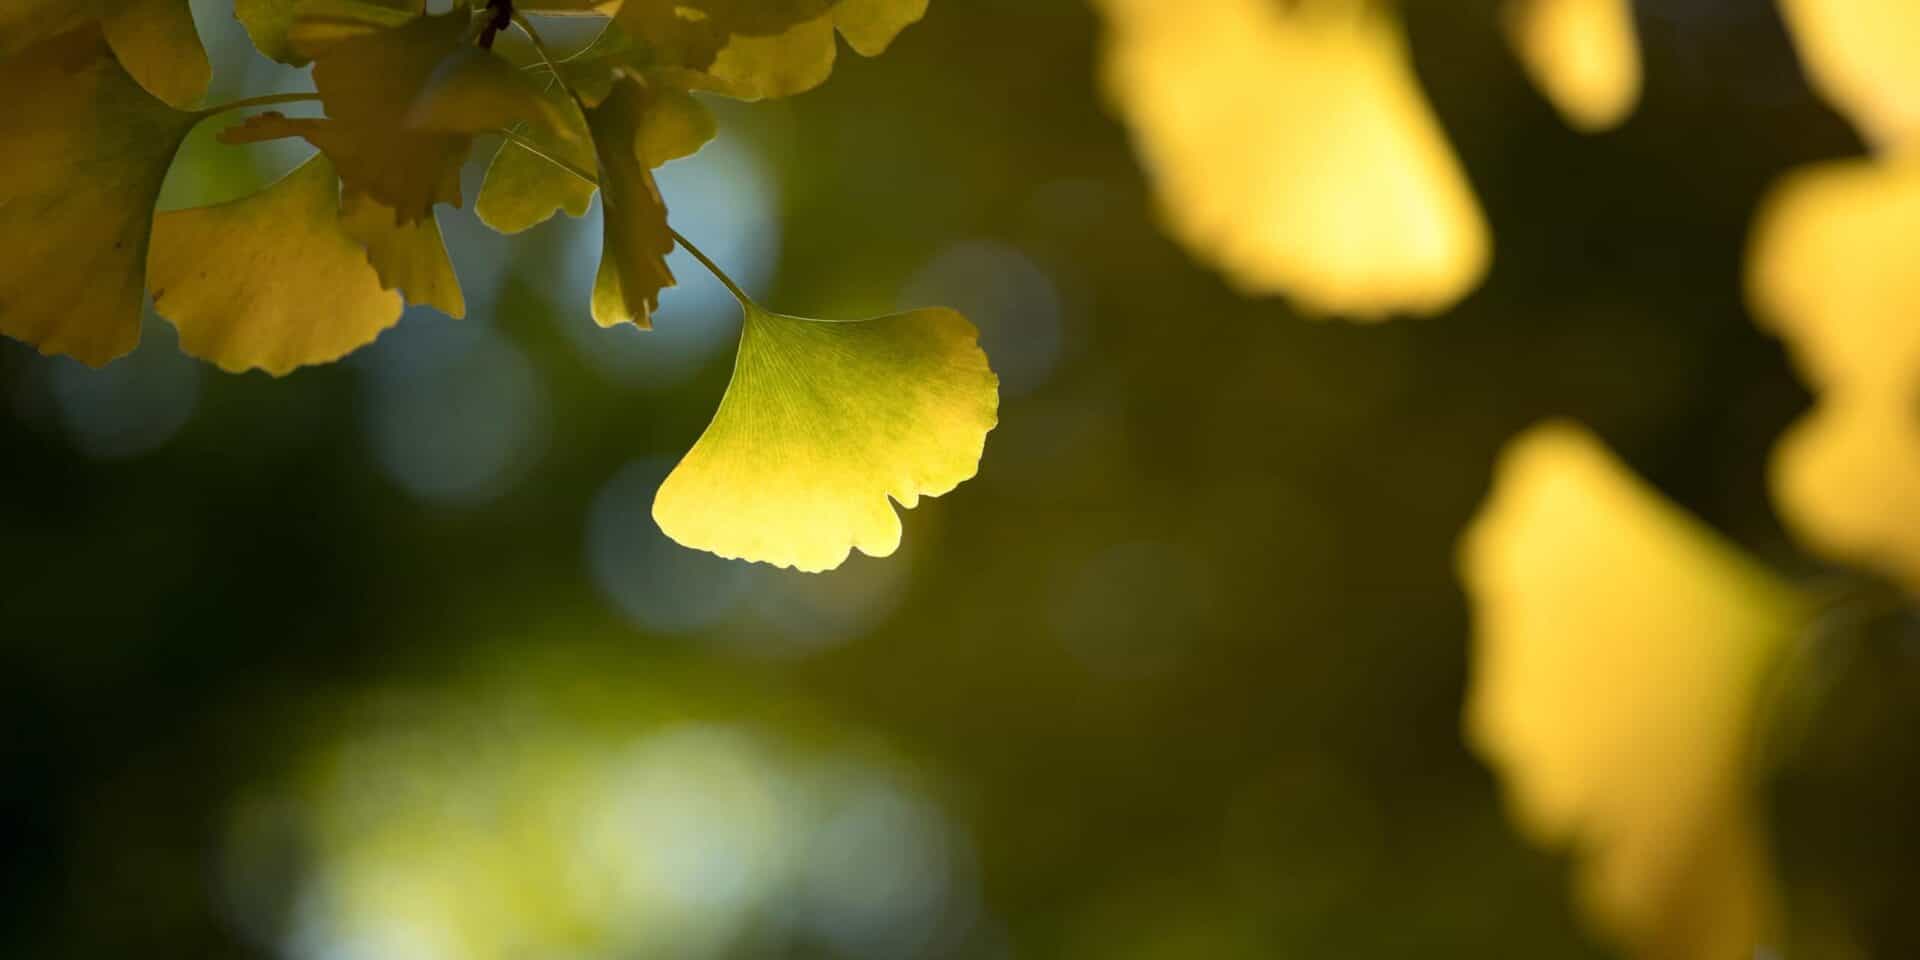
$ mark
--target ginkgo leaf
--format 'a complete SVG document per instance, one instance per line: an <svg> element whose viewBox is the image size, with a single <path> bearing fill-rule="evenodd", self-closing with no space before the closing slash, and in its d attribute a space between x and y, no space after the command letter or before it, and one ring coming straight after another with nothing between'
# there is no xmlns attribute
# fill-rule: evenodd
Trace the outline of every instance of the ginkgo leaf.
<svg viewBox="0 0 1920 960"><path fill-rule="evenodd" d="M734 29L715 29L705 42L681 46L627 33L635 18L617 20L584 59L562 66L576 85L597 86L596 75L604 77L619 67L630 67L652 76L665 77L674 84L745 100L767 99L794 95L817 87L830 76L837 58L836 32L857 52L866 56L879 56L904 29L924 17L928 0L838 0L834 2L794 4L778 16L733 21ZM771 33L739 28L742 21L761 27L785 22L782 28ZM644 15L648 23L666 16L657 9ZM813 15L788 20L807 10Z"/></svg>
<svg viewBox="0 0 1920 960"><path fill-rule="evenodd" d="M310 62L313 54L333 42L379 29L400 26L424 12L424 0L234 0L234 13L258 51L271 59L296 66L304 66Z"/></svg>
<svg viewBox="0 0 1920 960"><path fill-rule="evenodd" d="M103 7L102 0L0 0L0 59L9 58L38 44L47 39L67 32L95 17Z"/></svg>
<svg viewBox="0 0 1920 960"><path fill-rule="evenodd" d="M1493 490L1462 542L1460 569L1474 613L1473 675L1465 715L1466 738L1502 776L1516 821L1539 843L1577 850L1582 899L1593 920L1644 958L1752 957L1768 935L1775 911L1772 871L1757 819L1750 760L1764 678L1811 613L1805 600L1636 479L1591 434L1569 423L1538 426L1514 441L1498 462Z"/></svg>
<svg viewBox="0 0 1920 960"><path fill-rule="evenodd" d="M855 548L871 556L889 556L900 544L901 522L889 498L910 509L924 496L942 495L975 474L987 434L997 423L998 385L970 322L952 310L928 309L858 322L826 322L773 314L743 302L745 317L732 380L711 425L659 489L653 515L664 533L686 547L813 572L836 568Z"/></svg>
<svg viewBox="0 0 1920 960"><path fill-rule="evenodd" d="M1491 256L1488 229L1456 158L1415 79L1399 25L1373 3L1284 4L1265 0L1101 0L1108 28L1102 73L1108 94L1128 123L1156 185L1160 210L1174 236L1198 256L1217 264L1244 292L1287 295L1310 311L1371 318L1399 312L1430 314L1447 308L1477 285Z"/></svg>
<svg viewBox="0 0 1920 960"><path fill-rule="evenodd" d="M1509 40L1534 83L1573 127L1589 133L1618 127L1632 113L1641 93L1642 68L1631 0L1510 0L1505 12L1505 24Z"/></svg>
<svg viewBox="0 0 1920 960"><path fill-rule="evenodd" d="M640 154L642 133L660 95L656 89L641 81L626 77L588 118L598 158L603 209L603 254L592 302L593 318L604 327L630 322L644 328L651 326L651 315L658 305L659 291L676 283L665 261L675 244L667 223L667 209L648 164Z"/></svg>
<svg viewBox="0 0 1920 960"><path fill-rule="evenodd" d="M1784 338L1819 398L1817 410L1790 433L1777 450L1772 476L1775 496L1786 520L1806 542L1832 557L1872 565L1920 591L1920 526L1913 521L1920 502L1920 401L1920 253L1911 240L1920 230L1920 161L1896 160L1832 162L1792 174L1776 187L1758 215L1749 263L1749 297L1760 320Z"/></svg>
<svg viewBox="0 0 1920 960"><path fill-rule="evenodd" d="M168 104L184 108L196 103L205 93L212 76L211 65L195 25L189 0L115 0L101 19L102 31L124 68L148 91Z"/></svg>
<svg viewBox="0 0 1920 960"><path fill-rule="evenodd" d="M678 67L696 71L705 70L736 36L764 37L778 34L828 13L837 0L627 0L615 16L615 22L641 44L653 65Z"/></svg>
<svg viewBox="0 0 1920 960"><path fill-rule="evenodd" d="M408 303L430 306L452 317L463 317L467 307L436 218L430 215L426 220L400 224L394 212L362 194L349 194L343 200L341 218L344 230L366 248L367 258L385 288L401 292Z"/></svg>
<svg viewBox="0 0 1920 960"><path fill-rule="evenodd" d="M143 279L154 205L176 150L198 118L157 101L125 73L94 28L88 27L50 40L0 64L0 88L13 92L0 101L0 332L36 345L43 353L69 355L96 367L128 352L139 342Z"/></svg>
<svg viewBox="0 0 1920 960"><path fill-rule="evenodd" d="M368 343L400 319L402 296L388 290L369 261L368 252L342 222L340 180L323 153L261 192L226 203L161 214L156 221L148 272L156 311L178 327L182 349L234 373L258 367L278 377L302 365L330 362Z"/></svg>
<svg viewBox="0 0 1920 960"><path fill-rule="evenodd" d="M445 15L418 18L399 27L354 35L326 47L315 60L313 78L327 115L324 119L291 119L268 113L225 135L230 143L301 135L328 154L350 190L367 193L408 222L426 219L435 203L461 204L459 174L475 135L530 121L557 127L559 115L532 80L503 60L476 49L468 40L469 18L463 8Z"/></svg>
<svg viewBox="0 0 1920 960"><path fill-rule="evenodd" d="M1920 5L1908 0L1780 0L1782 11L1812 84L1869 138L1884 147L1900 146L1920 131L1920 60L1913 55L1920 46Z"/></svg>
<svg viewBox="0 0 1920 960"><path fill-rule="evenodd" d="M576 218L587 213L597 187L551 159L557 158L585 173L597 175L598 162L585 117L571 100L555 90L556 107L575 134L572 138L553 135L529 125L520 135L538 146L545 156L512 139L502 143L488 167L475 204L475 213L484 224L501 233L516 234L542 223L561 210Z"/></svg>

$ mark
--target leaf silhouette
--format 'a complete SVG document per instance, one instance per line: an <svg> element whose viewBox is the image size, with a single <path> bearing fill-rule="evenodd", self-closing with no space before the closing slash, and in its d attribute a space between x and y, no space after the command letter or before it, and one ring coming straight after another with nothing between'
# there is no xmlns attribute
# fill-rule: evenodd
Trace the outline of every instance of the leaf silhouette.
<svg viewBox="0 0 1920 960"><path fill-rule="evenodd" d="M178 328L183 350L234 373L257 368L279 376L301 366L332 361L368 343L400 318L403 298L385 288L364 247L341 218L341 182L324 154L314 157L266 190L227 203L162 214L156 221L149 273L156 310ZM400 258L390 258L389 270L403 272Z"/></svg>
<svg viewBox="0 0 1920 960"><path fill-rule="evenodd" d="M997 423L998 386L971 323L952 310L927 309L857 322L827 322L770 313L743 299L744 320L733 378L710 426L658 490L653 516L666 534L687 547L816 573L839 566L855 547L870 556L888 556L898 547L902 526L889 498L910 510L922 496L940 496L975 474L987 435Z"/></svg>
<svg viewBox="0 0 1920 960"><path fill-rule="evenodd" d="M0 270L0 332L33 344L47 354L66 354L96 367L128 352L138 343L143 283L154 205L175 152L198 117L172 109L146 92L117 63L96 28L88 27L51 39L0 65L0 87L17 92L0 102Z"/></svg>

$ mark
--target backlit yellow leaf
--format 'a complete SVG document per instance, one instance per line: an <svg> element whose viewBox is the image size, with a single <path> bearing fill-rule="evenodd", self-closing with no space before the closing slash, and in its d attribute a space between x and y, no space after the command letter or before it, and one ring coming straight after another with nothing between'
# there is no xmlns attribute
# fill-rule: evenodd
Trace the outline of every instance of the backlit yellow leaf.
<svg viewBox="0 0 1920 960"><path fill-rule="evenodd" d="M245 28L256 48L266 57L297 66L306 65L317 48L323 48L331 41L381 28L399 26L423 11L423 0L234 0L234 15Z"/></svg>
<svg viewBox="0 0 1920 960"><path fill-rule="evenodd" d="M1812 83L1870 139L1888 148L1902 143L1920 131L1920 59L1913 55L1920 46L1920 5L1908 0L1780 0L1783 14Z"/></svg>
<svg viewBox="0 0 1920 960"><path fill-rule="evenodd" d="M583 216L590 207L596 187L546 157L561 159L587 173L597 175L598 163L585 117L574 103L556 90L551 93L563 122L575 135L564 138L528 124L521 135L537 144L547 156L542 156L511 140L503 142L490 164L475 204L475 214L492 229L504 233L518 233L542 223L561 210L574 217Z"/></svg>
<svg viewBox="0 0 1920 960"><path fill-rule="evenodd" d="M975 474L987 434L997 423L998 387L971 323L951 310L929 309L858 322L827 322L777 315L748 305L732 380L712 424L659 489L653 515L663 531L683 545L725 556L820 572L840 565L854 547L871 556L888 556L898 547L902 525L889 498L911 509L921 496L941 496Z"/></svg>
<svg viewBox="0 0 1920 960"><path fill-rule="evenodd" d="M1159 195L1159 207L1173 234L1198 256L1216 264L1249 294L1285 294L1310 311L1367 317L1442 311L1475 287L1487 268L1490 241L1479 208L1447 140L1416 82L1398 25L1370 4L1353 2L1277 3L1266 0L1101 0L1108 27L1103 75L1107 92L1129 125Z"/></svg>
<svg viewBox="0 0 1920 960"><path fill-rule="evenodd" d="M143 90L118 64L95 29L89 27L46 42L0 64L0 90L12 91L0 100L0 332L36 345L43 353L69 355L94 366L131 351L138 341L145 265L154 206L173 155L198 116L175 111Z"/></svg>
<svg viewBox="0 0 1920 960"><path fill-rule="evenodd" d="M1642 68L1631 0L1510 0L1504 17L1509 40L1535 84L1574 128L1591 133L1616 127L1632 113L1641 92Z"/></svg>
<svg viewBox="0 0 1920 960"><path fill-rule="evenodd" d="M255 368L280 376L300 366L333 361L368 343L400 318L403 298L385 288L362 246L342 223L340 182L331 164L320 154L265 190L225 204L165 213L156 220L149 272L156 311L178 327L182 349L234 373Z"/></svg>
<svg viewBox="0 0 1920 960"><path fill-rule="evenodd" d="M1536 427L1515 441L1500 459L1492 492L1461 545L1461 572L1473 608L1473 678L1464 720L1468 740L1504 779L1514 817L1538 843L1577 851L1583 902L1593 920L1643 958L1751 958L1769 932L1775 908L1770 863L1756 819L1749 759L1763 679L1810 613L1803 599L1632 476L1590 433L1567 423Z"/></svg>
<svg viewBox="0 0 1920 960"><path fill-rule="evenodd" d="M211 66L195 25L189 0L117 0L110 4L100 23L107 39L123 66L145 89L172 105L183 108L195 104L204 94L211 79Z"/></svg>
<svg viewBox="0 0 1920 960"><path fill-rule="evenodd" d="M1838 161L1792 174L1777 187L1759 214L1749 266L1749 295L1758 316L1785 339L1820 399L1813 415L1795 427L1778 449L1773 471L1774 493L1786 520L1805 541L1833 557L1874 566L1920 591L1920 423L1920 250L1912 241L1920 232L1920 161L1898 158L1887 161Z"/></svg>

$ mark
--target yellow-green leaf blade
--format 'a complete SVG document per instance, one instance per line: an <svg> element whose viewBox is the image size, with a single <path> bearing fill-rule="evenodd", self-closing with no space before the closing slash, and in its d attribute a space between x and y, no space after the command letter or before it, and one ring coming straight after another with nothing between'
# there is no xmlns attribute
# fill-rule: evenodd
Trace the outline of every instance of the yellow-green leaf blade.
<svg viewBox="0 0 1920 960"><path fill-rule="evenodd" d="M998 384L970 322L952 310L928 309L852 323L821 322L747 309L733 379L711 425L659 489L653 515L665 533L681 544L725 556L820 572L838 566L856 548L871 556L889 556L898 546L902 526L891 500L911 509L921 496L943 495L976 473L987 435L997 423Z"/></svg>
<svg viewBox="0 0 1920 960"><path fill-rule="evenodd" d="M604 243L600 270L592 302L594 319L604 327L629 322L648 328L661 290L676 283L665 259L675 244L667 223L667 210L651 171L641 154L642 134L655 107L657 91L640 81L628 77L620 81L606 100L588 114L601 174Z"/></svg>
<svg viewBox="0 0 1920 960"><path fill-rule="evenodd" d="M0 88L16 92L0 101L0 332L36 345L44 353L69 355L95 366L131 351L138 342L144 271L155 203L174 154L197 118L174 110L144 91L118 64L95 29L90 27L48 41L0 65Z"/></svg>
<svg viewBox="0 0 1920 960"><path fill-rule="evenodd" d="M279 376L300 366L333 361L367 343L400 318L402 298L384 287L362 244L348 233L341 219L339 178L322 154L259 193L223 204L166 213L156 220L149 274L156 310L178 328L183 350L234 373L257 368Z"/></svg>
<svg viewBox="0 0 1920 960"><path fill-rule="evenodd" d="M366 248L367 258L384 288L401 292L407 303L430 306L452 317L464 317L467 307L435 215L413 223L400 223L392 210L359 193L345 196L341 217L344 230Z"/></svg>
<svg viewBox="0 0 1920 960"><path fill-rule="evenodd" d="M101 21L103 32L124 68L150 93L173 106L186 109L204 96L212 76L211 64L195 25L189 0L124 0L112 5Z"/></svg>

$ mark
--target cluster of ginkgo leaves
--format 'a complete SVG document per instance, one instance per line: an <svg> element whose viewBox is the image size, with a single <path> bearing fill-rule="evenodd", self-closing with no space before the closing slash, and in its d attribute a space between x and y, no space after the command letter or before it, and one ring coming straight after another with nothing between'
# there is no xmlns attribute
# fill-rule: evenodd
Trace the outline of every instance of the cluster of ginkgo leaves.
<svg viewBox="0 0 1920 960"><path fill-rule="evenodd" d="M202 105L212 73L188 0L0 0L0 218L0 333L97 366L136 346L146 295L189 353L235 372L258 368L275 375L344 357L396 323L408 302L462 316L465 302L439 229L436 208L463 205L460 172L479 142L499 142L472 209L492 229L515 234L563 212L581 217L600 194L605 242L590 309L598 324L650 327L661 290L675 282L665 258L679 242L728 286L746 314L733 379L710 427L661 487L653 511L663 530L685 546L812 571L837 567L853 549L884 556L897 548L902 526L889 498L909 508L972 477L997 416L997 384L971 324L952 310L926 309L856 322L822 322L765 311L673 229L653 169L699 150L716 128L698 93L748 99L794 95L828 79L842 38L859 54L876 55L926 12L924 0L452 0L235 0L233 12L263 56L311 70L314 91ZM270 187L228 203L155 214L160 187L187 133L212 117L229 124L218 137L232 145L300 137L319 152ZM543 43L540 25L555 17L594 18L591 43L563 52ZM270 107L317 102L321 116L293 117Z"/></svg>

